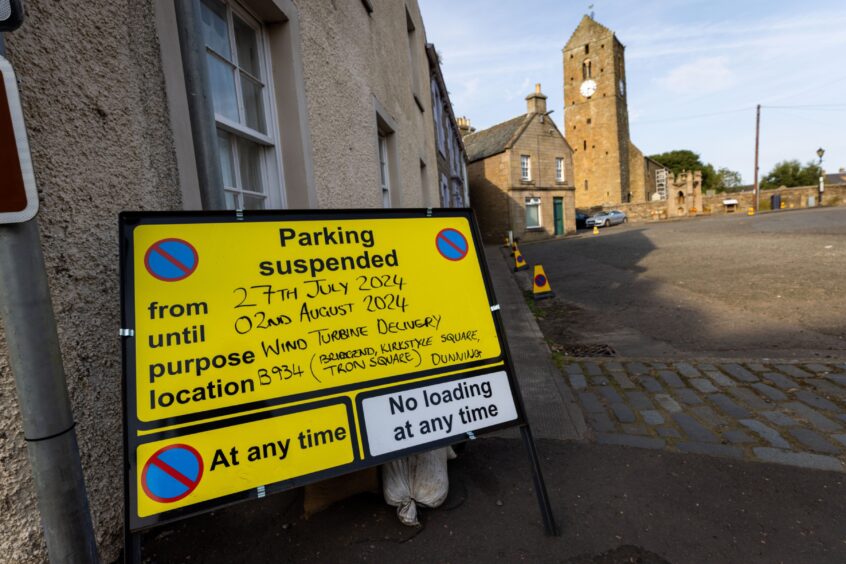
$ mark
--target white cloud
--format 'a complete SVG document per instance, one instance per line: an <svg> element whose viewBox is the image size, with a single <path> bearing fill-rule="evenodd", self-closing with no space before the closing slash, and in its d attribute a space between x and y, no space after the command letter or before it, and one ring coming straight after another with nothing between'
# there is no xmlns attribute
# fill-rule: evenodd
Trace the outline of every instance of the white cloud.
<svg viewBox="0 0 846 564"><path fill-rule="evenodd" d="M729 59L725 57L702 57L691 62L682 64L673 69L666 75L658 80L660 84L672 92L678 94L702 93L707 92L717 92L731 87L735 82L735 75L729 67Z"/></svg>

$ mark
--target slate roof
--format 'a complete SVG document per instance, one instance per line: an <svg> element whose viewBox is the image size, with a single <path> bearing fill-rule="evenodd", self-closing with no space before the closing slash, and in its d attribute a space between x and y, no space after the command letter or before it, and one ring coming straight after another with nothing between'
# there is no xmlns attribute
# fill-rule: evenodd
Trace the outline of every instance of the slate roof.
<svg viewBox="0 0 846 564"><path fill-rule="evenodd" d="M836 173L829 173L825 174L825 178L824 183L833 185L836 184L842 184L846 183L846 173L842 172Z"/></svg>
<svg viewBox="0 0 846 564"><path fill-rule="evenodd" d="M467 153L468 162L473 162L505 151L510 145L516 134L521 131L522 127L533 114L524 114L483 130L467 135L463 139Z"/></svg>

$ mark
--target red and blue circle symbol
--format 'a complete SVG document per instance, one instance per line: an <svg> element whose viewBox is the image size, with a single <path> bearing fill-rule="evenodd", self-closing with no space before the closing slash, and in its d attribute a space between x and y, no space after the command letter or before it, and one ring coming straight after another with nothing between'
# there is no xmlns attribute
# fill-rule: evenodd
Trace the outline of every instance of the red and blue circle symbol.
<svg viewBox="0 0 846 564"><path fill-rule="evenodd" d="M535 284L537 287L541 287L545 286L547 281L544 275L540 274L538 274L534 279Z"/></svg>
<svg viewBox="0 0 846 564"><path fill-rule="evenodd" d="M518 254L516 258L516 262L519 263L523 263L525 260L522 254Z"/></svg>
<svg viewBox="0 0 846 564"><path fill-rule="evenodd" d="M194 491L200 482L204 470L202 458L195 448L185 444L174 444L162 448L155 452L147 461L142 471L141 484L144 492L152 500L162 503L172 503L184 498Z"/></svg>
<svg viewBox="0 0 846 564"><path fill-rule="evenodd" d="M469 250L469 245L467 240L463 234L455 229L447 228L440 231L436 238L436 246L439 253L445 258L452 261L459 261L466 257Z"/></svg>
<svg viewBox="0 0 846 564"><path fill-rule="evenodd" d="M152 276L160 280L168 282L183 280L192 274L198 266L199 258L197 251L190 243L181 239L167 238L156 242L149 247L145 256L145 267Z"/></svg>

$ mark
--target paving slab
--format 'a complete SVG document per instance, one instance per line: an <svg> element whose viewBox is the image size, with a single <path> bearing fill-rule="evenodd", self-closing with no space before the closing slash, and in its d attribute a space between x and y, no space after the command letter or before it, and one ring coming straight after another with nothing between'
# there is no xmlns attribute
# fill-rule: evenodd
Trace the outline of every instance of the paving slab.
<svg viewBox="0 0 846 564"><path fill-rule="evenodd" d="M813 374L795 365L789 364L778 364L774 367L783 373L795 378L800 378L812 377Z"/></svg>
<svg viewBox="0 0 846 564"><path fill-rule="evenodd" d="M730 375L736 380L742 382L749 383L758 381L758 378L750 371L735 363L729 363L727 364L721 364L720 369Z"/></svg>
<svg viewBox="0 0 846 564"><path fill-rule="evenodd" d="M806 448L811 451L829 454L837 454L843 450L831 443L818 433L811 430L799 427L789 428L787 432L799 441Z"/></svg>
<svg viewBox="0 0 846 564"><path fill-rule="evenodd" d="M710 381L704 378L694 378L689 380L690 384L699 391L703 393L715 393L719 391Z"/></svg>
<svg viewBox="0 0 846 564"><path fill-rule="evenodd" d="M690 438L697 442L706 442L715 443L719 442L719 437L699 423L689 415L682 413L673 413L672 418L684 432Z"/></svg>
<svg viewBox="0 0 846 564"><path fill-rule="evenodd" d="M805 468L844 472L843 463L835 457L804 452L792 452L770 447L756 447L752 450L761 461L797 466Z"/></svg>
<svg viewBox="0 0 846 564"><path fill-rule="evenodd" d="M841 430L844 427L839 423L835 422L812 408L800 402L789 402L782 405L793 412L796 416L805 420L821 431L832 432Z"/></svg>
<svg viewBox="0 0 846 564"><path fill-rule="evenodd" d="M787 449L791 448L789 443L774 429L754 419L745 419L740 421L740 423L759 435L773 446L778 448Z"/></svg>
<svg viewBox="0 0 846 564"><path fill-rule="evenodd" d="M787 390L800 387L798 383L783 374L774 372L767 372L762 375L763 378L778 387Z"/></svg>

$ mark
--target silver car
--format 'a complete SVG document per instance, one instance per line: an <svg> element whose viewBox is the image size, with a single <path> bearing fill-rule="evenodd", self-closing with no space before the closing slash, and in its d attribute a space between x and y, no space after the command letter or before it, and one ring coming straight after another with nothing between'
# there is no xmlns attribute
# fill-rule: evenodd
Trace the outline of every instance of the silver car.
<svg viewBox="0 0 846 564"><path fill-rule="evenodd" d="M587 227L591 227L595 226L599 227L603 227L625 223L627 222L627 217L624 212L617 210L613 210L611 211L598 213L587 219L586 223Z"/></svg>

